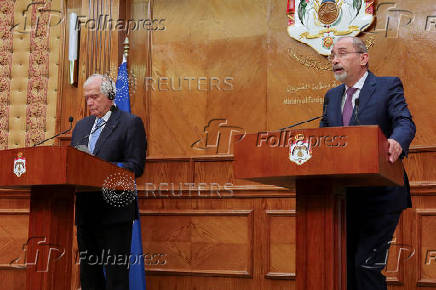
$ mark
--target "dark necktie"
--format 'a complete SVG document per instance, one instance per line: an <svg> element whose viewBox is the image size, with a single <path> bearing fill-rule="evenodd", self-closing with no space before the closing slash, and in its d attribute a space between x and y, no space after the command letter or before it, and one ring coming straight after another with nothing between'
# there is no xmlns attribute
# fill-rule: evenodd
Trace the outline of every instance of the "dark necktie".
<svg viewBox="0 0 436 290"><path fill-rule="evenodd" d="M353 112L352 99L354 93L356 92L357 88L349 87L346 92L347 97L345 102L342 115L343 121L343 125L345 126L349 126L350 120Z"/></svg>

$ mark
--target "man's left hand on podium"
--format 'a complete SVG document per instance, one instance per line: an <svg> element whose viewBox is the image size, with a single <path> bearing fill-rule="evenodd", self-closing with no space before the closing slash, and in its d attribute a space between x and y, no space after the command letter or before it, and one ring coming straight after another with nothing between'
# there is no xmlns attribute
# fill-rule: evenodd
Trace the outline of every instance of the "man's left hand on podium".
<svg viewBox="0 0 436 290"><path fill-rule="evenodd" d="M403 151L401 146L396 140L392 139L388 139L389 148L388 149L389 160L392 164L393 163L398 160L399 157L402 152Z"/></svg>

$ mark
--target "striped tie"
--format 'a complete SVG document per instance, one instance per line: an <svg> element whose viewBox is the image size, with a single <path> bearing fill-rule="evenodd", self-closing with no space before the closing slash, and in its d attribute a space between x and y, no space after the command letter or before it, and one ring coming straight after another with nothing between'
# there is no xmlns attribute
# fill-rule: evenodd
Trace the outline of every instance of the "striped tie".
<svg viewBox="0 0 436 290"><path fill-rule="evenodd" d="M103 125L102 127L103 119L98 117L96 125L94 130L90 136L88 147L90 152L94 153L95 146L102 130Z"/></svg>

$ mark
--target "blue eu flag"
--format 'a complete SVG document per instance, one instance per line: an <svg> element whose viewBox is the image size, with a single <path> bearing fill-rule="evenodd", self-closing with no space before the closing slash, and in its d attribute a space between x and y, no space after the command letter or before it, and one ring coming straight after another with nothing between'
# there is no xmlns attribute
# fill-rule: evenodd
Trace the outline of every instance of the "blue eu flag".
<svg viewBox="0 0 436 290"><path fill-rule="evenodd" d="M129 273L129 290L146 290L145 276L145 272L143 255L140 220L138 215L133 223L132 232L131 253ZM117 80L116 83L116 92L115 105L121 110L131 112L129 92L129 82L127 68L127 62L124 61L119 67Z"/></svg>

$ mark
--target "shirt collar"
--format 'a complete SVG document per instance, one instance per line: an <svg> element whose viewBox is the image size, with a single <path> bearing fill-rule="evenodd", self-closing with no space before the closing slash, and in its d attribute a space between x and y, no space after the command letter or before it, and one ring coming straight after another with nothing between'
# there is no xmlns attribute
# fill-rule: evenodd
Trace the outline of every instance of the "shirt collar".
<svg viewBox="0 0 436 290"><path fill-rule="evenodd" d="M109 119L112 113L112 112L110 109L102 118L106 123ZM97 117L96 120L98 119Z"/></svg>
<svg viewBox="0 0 436 290"><path fill-rule="evenodd" d="M361 90L363 86L368 75L368 71L367 70L364 74L352 87ZM346 90L349 88L346 84L345 86Z"/></svg>

